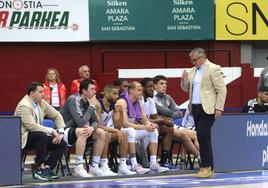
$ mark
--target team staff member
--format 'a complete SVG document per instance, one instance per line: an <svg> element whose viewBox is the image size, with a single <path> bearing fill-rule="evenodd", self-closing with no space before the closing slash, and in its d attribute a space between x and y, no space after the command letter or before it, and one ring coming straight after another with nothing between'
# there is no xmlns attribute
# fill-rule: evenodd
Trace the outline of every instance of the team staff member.
<svg viewBox="0 0 268 188"><path fill-rule="evenodd" d="M223 75L220 66L214 64L207 59L204 49L200 48L196 48L191 51L189 55L190 59L194 66L189 72L184 71L182 75L181 86L184 91L189 92L189 108L193 115L195 123L197 134L198 139L200 146L200 151L201 163L199 172L196 175L196 177L201 178L210 178L214 176L214 171L212 150L211 139L211 129L215 120L221 116L223 111L227 91L226 86L224 82Z"/></svg>
<svg viewBox="0 0 268 188"><path fill-rule="evenodd" d="M91 78L90 77L90 70L88 66L86 65L82 65L81 67L80 65L79 72L80 78L78 79L73 80L71 86L71 94L75 94L79 93L79 90L80 84L83 80ZM95 94L90 100L90 103L95 107L97 114L99 114L101 110L101 106L100 106ZM98 92L99 88L96 80L91 80L94 82L96 94ZM99 116L98 115L97 119L98 117L98 121L99 120Z"/></svg>
<svg viewBox="0 0 268 188"><path fill-rule="evenodd" d="M28 85L27 94L21 100L18 104L15 111L15 116L21 116L21 131L22 149L33 148L36 150L36 162L38 166L38 169L34 171L33 176L35 178L40 179L45 181L54 179L59 177L51 170L56 166L58 161L62 156L66 148L66 144L63 139L63 133L65 125L62 117L60 113L56 110L44 100L44 88L42 84L37 82L33 82ZM54 120L55 126L58 130L44 126L43 121L44 117ZM48 151L51 151L48 157L47 158Z"/></svg>
<svg viewBox="0 0 268 188"><path fill-rule="evenodd" d="M44 99L52 106L57 110L58 110L62 107L65 102L67 94L67 91L65 85L61 82L60 78L59 73L55 68L50 68L47 70L45 82L43 85L44 85Z"/></svg>
<svg viewBox="0 0 268 188"><path fill-rule="evenodd" d="M81 66L80 66L79 70L79 74L80 78L78 79L73 80L71 86L71 94L74 94L79 93L79 88L81 81L83 81L85 79L90 79L90 70L88 66L87 65L83 65ZM96 88L96 92L98 92L98 86L96 80L93 80Z"/></svg>

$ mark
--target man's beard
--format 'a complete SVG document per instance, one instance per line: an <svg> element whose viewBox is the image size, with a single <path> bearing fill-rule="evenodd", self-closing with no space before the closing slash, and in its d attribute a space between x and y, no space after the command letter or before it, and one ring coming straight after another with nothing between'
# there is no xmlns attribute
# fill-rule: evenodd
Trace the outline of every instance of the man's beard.
<svg viewBox="0 0 268 188"><path fill-rule="evenodd" d="M116 101L110 98L106 99L108 100L108 102L112 104L116 102Z"/></svg>
<svg viewBox="0 0 268 188"><path fill-rule="evenodd" d="M153 98L154 96L153 92L152 94L148 94L147 96Z"/></svg>
<svg viewBox="0 0 268 188"><path fill-rule="evenodd" d="M153 98L154 96L153 92L152 94L151 94L147 92L145 92L145 96L148 97Z"/></svg>

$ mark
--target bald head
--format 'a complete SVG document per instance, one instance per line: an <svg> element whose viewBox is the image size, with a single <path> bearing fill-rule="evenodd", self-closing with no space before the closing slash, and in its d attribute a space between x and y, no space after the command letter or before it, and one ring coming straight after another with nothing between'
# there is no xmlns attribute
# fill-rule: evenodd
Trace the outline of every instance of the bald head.
<svg viewBox="0 0 268 188"><path fill-rule="evenodd" d="M82 80L90 78L90 70L88 66L86 65L82 65L79 69L79 73L80 77Z"/></svg>

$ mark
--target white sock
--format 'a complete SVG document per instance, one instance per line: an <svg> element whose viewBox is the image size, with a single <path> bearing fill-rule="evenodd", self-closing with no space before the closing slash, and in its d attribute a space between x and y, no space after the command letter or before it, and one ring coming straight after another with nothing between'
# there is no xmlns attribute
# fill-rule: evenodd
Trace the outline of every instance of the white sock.
<svg viewBox="0 0 268 188"><path fill-rule="evenodd" d="M126 158L122 158L118 159L120 160L120 166L125 166L126 164Z"/></svg>
<svg viewBox="0 0 268 188"><path fill-rule="evenodd" d="M83 162L83 155L76 155L76 165L82 164Z"/></svg>
<svg viewBox="0 0 268 188"><path fill-rule="evenodd" d="M133 166L135 166L137 163L136 157L132 157L134 158L130 158L131 164Z"/></svg>
<svg viewBox="0 0 268 188"><path fill-rule="evenodd" d="M108 165L108 159L106 158L101 158L100 160L100 164L101 166Z"/></svg>
<svg viewBox="0 0 268 188"><path fill-rule="evenodd" d="M93 156L92 161L92 165L94 168L98 168L99 166L100 160L100 156Z"/></svg>
<svg viewBox="0 0 268 188"><path fill-rule="evenodd" d="M150 165L153 165L157 163L156 160L156 155L151 155L150 158Z"/></svg>

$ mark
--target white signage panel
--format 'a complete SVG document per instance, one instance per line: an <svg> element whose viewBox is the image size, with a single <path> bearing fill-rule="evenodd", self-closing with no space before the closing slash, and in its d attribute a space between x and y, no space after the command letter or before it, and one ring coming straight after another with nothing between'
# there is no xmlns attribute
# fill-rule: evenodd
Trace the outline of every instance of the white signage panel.
<svg viewBox="0 0 268 188"><path fill-rule="evenodd" d="M88 1L82 0L33 0L29 1L19 0L0 0L0 42L46 42L69 41L89 41L89 24Z"/></svg>

